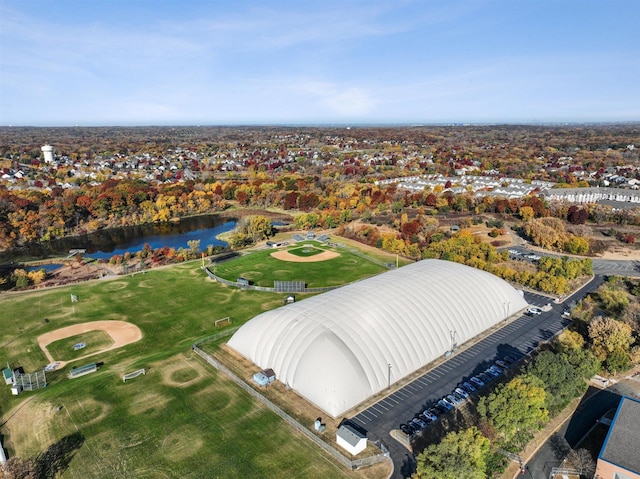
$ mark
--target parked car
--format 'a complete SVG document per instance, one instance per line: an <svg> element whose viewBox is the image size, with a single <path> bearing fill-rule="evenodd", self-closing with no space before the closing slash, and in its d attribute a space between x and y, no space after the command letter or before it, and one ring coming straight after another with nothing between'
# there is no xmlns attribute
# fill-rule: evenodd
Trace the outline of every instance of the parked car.
<svg viewBox="0 0 640 479"><path fill-rule="evenodd" d="M493 380L495 376L486 373L486 372L482 372L478 374L478 377L486 384L487 384Z"/></svg>
<svg viewBox="0 0 640 479"><path fill-rule="evenodd" d="M469 393L460 387L456 387L458 388L455 388L454 393L458 394L459 395L464 399L468 398L469 397Z"/></svg>
<svg viewBox="0 0 640 479"><path fill-rule="evenodd" d="M508 364L501 360L496 360L495 363L497 366L504 370L505 370L509 367Z"/></svg>
<svg viewBox="0 0 640 479"><path fill-rule="evenodd" d="M513 355L509 354L509 355L504 356L503 360L510 365L516 362L517 362L518 359Z"/></svg>
<svg viewBox="0 0 640 479"><path fill-rule="evenodd" d="M400 424L399 429L404 433L409 436L413 434L415 430L406 424Z"/></svg>
<svg viewBox="0 0 640 479"><path fill-rule="evenodd" d="M475 376L471 378L470 377L470 382L474 384L478 389L484 386L484 383L479 377Z"/></svg>
<svg viewBox="0 0 640 479"><path fill-rule="evenodd" d="M489 367L489 370L493 371L498 373L498 375L502 374L504 371L504 370L496 365L493 365Z"/></svg>
<svg viewBox="0 0 640 479"><path fill-rule="evenodd" d="M429 412L435 416L436 418L442 414L443 412L435 406L434 406L430 408L429 407Z"/></svg>
<svg viewBox="0 0 640 479"><path fill-rule="evenodd" d="M441 400L438 401L438 405L435 407L444 408L444 412L451 411L449 410L453 409L453 405L441 399Z"/></svg>
<svg viewBox="0 0 640 479"><path fill-rule="evenodd" d="M542 314L542 310L540 308L534 307L529 307L527 310L527 314L530 315L540 315Z"/></svg>
<svg viewBox="0 0 640 479"><path fill-rule="evenodd" d="M416 416L416 417L424 422L425 422L426 425L428 425L433 422L431 418L421 413Z"/></svg>
<svg viewBox="0 0 640 479"><path fill-rule="evenodd" d="M422 414L426 417L432 422L437 420L437 415L433 413L430 409L425 409Z"/></svg>
<svg viewBox="0 0 640 479"><path fill-rule="evenodd" d="M427 424L421 419L417 417L414 417L412 420L413 423L418 425L420 428L421 429L427 426Z"/></svg>
<svg viewBox="0 0 640 479"><path fill-rule="evenodd" d="M492 378L496 378L501 374L495 370L491 369L492 368L487 368L484 372L484 373Z"/></svg>
<svg viewBox="0 0 640 479"><path fill-rule="evenodd" d="M449 403L453 405L451 406L457 407L462 401L457 398L452 394L450 394L445 397L442 399Z"/></svg>
<svg viewBox="0 0 640 479"><path fill-rule="evenodd" d="M469 393L473 393L476 389L471 383L466 381L461 384L460 387Z"/></svg>
<svg viewBox="0 0 640 479"><path fill-rule="evenodd" d="M419 427L410 421L405 425L411 430L411 434L413 434L419 431L420 430Z"/></svg>

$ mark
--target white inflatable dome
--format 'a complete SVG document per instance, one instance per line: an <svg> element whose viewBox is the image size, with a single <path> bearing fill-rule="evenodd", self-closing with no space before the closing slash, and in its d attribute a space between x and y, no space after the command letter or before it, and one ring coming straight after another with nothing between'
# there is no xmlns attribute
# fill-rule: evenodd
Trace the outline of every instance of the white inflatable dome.
<svg viewBox="0 0 640 479"><path fill-rule="evenodd" d="M509 316L525 308L527 304L521 292L492 274L456 263L439 260L425 260L260 314L242 326L228 342L229 346L262 368L273 368L278 380L286 384L321 409L335 418L388 387L389 375L392 383L406 376L449 351L453 340L458 344L465 342Z"/></svg>

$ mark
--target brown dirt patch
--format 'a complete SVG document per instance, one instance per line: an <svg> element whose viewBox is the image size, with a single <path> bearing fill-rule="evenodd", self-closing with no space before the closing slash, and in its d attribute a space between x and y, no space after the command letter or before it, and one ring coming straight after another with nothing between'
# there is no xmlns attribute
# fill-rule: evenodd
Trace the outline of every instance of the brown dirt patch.
<svg viewBox="0 0 640 479"><path fill-rule="evenodd" d="M196 454L202 448L204 441L199 432L195 427L190 426L186 426L173 432L166 436L161 445L163 456L171 461L179 462Z"/></svg>
<svg viewBox="0 0 640 479"><path fill-rule="evenodd" d="M14 408L6 413L4 417L3 432L4 437L3 442L4 446L13 450L15 454L21 457L28 457L40 452L49 445L55 442L56 438L50 426L56 414L60 414L51 402L40 402L37 398L33 397L22 402Z"/></svg>
<svg viewBox="0 0 640 479"><path fill-rule="evenodd" d="M111 408L108 404L96 400L92 398L87 398L71 402L64 405L77 426L86 426L99 423L109 412Z"/></svg>
<svg viewBox="0 0 640 479"><path fill-rule="evenodd" d="M140 340L142 337L142 333L138 327L125 321L107 320L84 323L65 327L43 334L38 337L38 343L45 355L52 364L55 360L48 351L46 346L51 343L65 338L74 336L94 330L103 330L112 338L113 344L109 347L97 352L78 358L72 361L77 361L93 355L102 353L109 350L115 349ZM62 367L67 363L61 362L58 368Z"/></svg>
<svg viewBox="0 0 640 479"><path fill-rule="evenodd" d="M185 358L169 364L158 367L162 370L163 382L165 384L174 387L187 387L199 381L204 378L206 373L202 366L202 364L194 360Z"/></svg>
<svg viewBox="0 0 640 479"><path fill-rule="evenodd" d="M312 256L304 257L299 256L292 254L287 251L277 251L270 254L273 258L285 261L303 263L324 261L332 259L341 255L339 253L325 250L321 253Z"/></svg>

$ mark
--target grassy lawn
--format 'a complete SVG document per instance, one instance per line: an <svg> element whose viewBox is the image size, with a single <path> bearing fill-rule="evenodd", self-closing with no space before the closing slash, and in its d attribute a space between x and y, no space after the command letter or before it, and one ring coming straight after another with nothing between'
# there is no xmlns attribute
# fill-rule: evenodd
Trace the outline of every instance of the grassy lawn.
<svg viewBox="0 0 640 479"><path fill-rule="evenodd" d="M112 338L104 331L98 330L94 330L74 336L50 343L47 348L53 358L57 361L68 361L76 359L110 347L113 343ZM80 349L74 350L74 344L85 343L85 347Z"/></svg>
<svg viewBox="0 0 640 479"><path fill-rule="evenodd" d="M69 478L201 478L289 477L308 478L357 477L336 464L240 389L191 353L190 346L195 339L212 334L214 320L229 316L236 327L259 313L282 305L283 295L230 288L210 280L199 268L199 261L150 271L146 274L29 293L3 296L0 320L0 364L22 365L27 373L42 368L48 361L36 343L38 335L69 325L105 319L130 321L141 329L143 337L139 342L93 356L92 360L105 363L96 373L70 380L65 377L71 365L48 375L48 388L12 397L8 387L0 388L0 433L9 456L29 457L43 451L64 437L79 432L85 438L62 477ZM77 352L83 355L101 339L83 334L51 345L60 356L72 354L75 342L86 342L88 347ZM145 367L147 374L123 383L121 375ZM366 261L356 257L363 270L360 277L380 272L381 267L365 268ZM330 269L335 281L345 280L337 270ZM358 277L358 268L350 270L350 281ZM77 295L81 301L71 304L70 294Z"/></svg>
<svg viewBox="0 0 640 479"><path fill-rule="evenodd" d="M329 260L310 263L300 263L284 261L271 257L272 250L259 250L216 265L215 272L218 276L235 282L239 276L248 279L258 286L273 287L273 281L305 281L308 287L319 287L340 285L384 272L386 268L343 249L322 246L315 242L310 242L296 245L286 251L299 256L311 256L303 250L311 250L315 255L325 250L336 251L340 256Z"/></svg>

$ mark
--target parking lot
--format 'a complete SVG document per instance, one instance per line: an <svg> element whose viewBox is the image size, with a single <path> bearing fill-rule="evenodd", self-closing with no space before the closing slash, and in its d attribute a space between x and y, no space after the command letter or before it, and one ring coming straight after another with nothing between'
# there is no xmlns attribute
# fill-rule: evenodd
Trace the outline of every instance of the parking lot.
<svg viewBox="0 0 640 479"><path fill-rule="evenodd" d="M394 478L408 477L404 474L410 472L407 463L412 459L405 446L390 436L390 431L409 421L418 413L441 398L451 393L458 384L483 371L496 360L508 355L521 357L535 349L540 343L550 339L570 323L568 319L561 317L566 305L553 304L548 297L531 293L524 293L529 304L545 309L543 313L535 316L523 315L468 348L452 355L447 361L422 375L356 415L350 419L366 430L370 440L382 440L389 450L395 465ZM603 281L602 277L596 277L593 281L564 302L581 299L589 292L594 291Z"/></svg>

